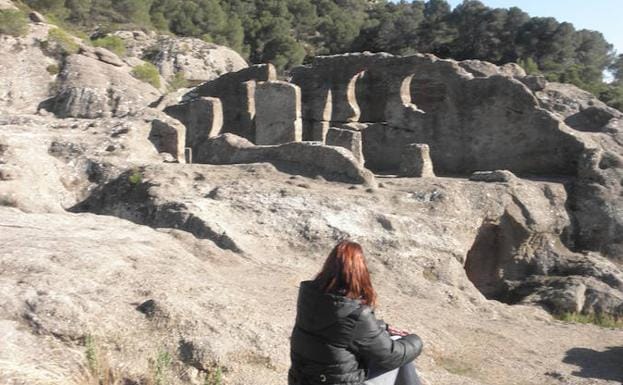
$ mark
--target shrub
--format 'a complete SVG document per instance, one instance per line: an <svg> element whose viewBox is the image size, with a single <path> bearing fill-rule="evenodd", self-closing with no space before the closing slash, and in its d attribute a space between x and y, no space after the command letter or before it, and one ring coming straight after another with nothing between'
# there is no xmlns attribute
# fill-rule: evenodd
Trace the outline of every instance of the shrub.
<svg viewBox="0 0 623 385"><path fill-rule="evenodd" d="M72 36L63 30L59 28L53 28L48 33L48 41L56 44L60 52L59 53L64 55L68 55L77 53L79 49L79 45Z"/></svg>
<svg viewBox="0 0 623 385"><path fill-rule="evenodd" d="M617 317L612 315L599 313L592 313L588 314L580 313L563 313L555 315L555 319L556 318L563 321L579 323L586 324L594 324L602 327L613 328L623 328L623 318Z"/></svg>
<svg viewBox="0 0 623 385"><path fill-rule="evenodd" d="M136 78L142 81L146 82L150 84L156 88L160 88L160 79L158 70L152 63L146 63L141 65L136 66L132 69L131 74Z"/></svg>
<svg viewBox="0 0 623 385"><path fill-rule="evenodd" d="M26 15L22 11L18 10L0 10L0 35L3 34L15 36L20 36L24 35L28 31L28 27Z"/></svg>
<svg viewBox="0 0 623 385"><path fill-rule="evenodd" d="M129 182L133 185L136 185L141 183L142 181L142 174L139 169L134 169L128 177Z"/></svg>
<svg viewBox="0 0 623 385"><path fill-rule="evenodd" d="M92 41L93 46L105 48L109 50L119 56L125 56L126 52L126 48L123 39L116 36L106 36Z"/></svg>
<svg viewBox="0 0 623 385"><path fill-rule="evenodd" d="M167 87L169 92L172 92L177 90L181 88L185 88L189 86L189 82L185 77L185 76L184 72L180 71L181 72L176 72L172 79L169 82Z"/></svg>
<svg viewBox="0 0 623 385"><path fill-rule="evenodd" d="M47 72L51 75L57 75L60 71L60 69L58 65L56 64L51 64L46 67Z"/></svg>

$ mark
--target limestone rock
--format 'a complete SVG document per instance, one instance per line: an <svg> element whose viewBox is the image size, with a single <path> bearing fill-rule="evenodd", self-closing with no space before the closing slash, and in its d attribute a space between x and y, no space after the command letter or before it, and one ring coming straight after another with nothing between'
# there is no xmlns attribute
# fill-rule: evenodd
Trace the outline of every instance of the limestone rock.
<svg viewBox="0 0 623 385"><path fill-rule="evenodd" d="M403 147L403 150L401 155L400 172L401 176L412 177L434 177L433 165L430 156L430 150L427 144L408 144Z"/></svg>
<svg viewBox="0 0 623 385"><path fill-rule="evenodd" d="M493 171L477 171L472 174L468 179L472 181L489 182L505 182L507 183L516 180L516 176L511 172L507 170L495 170Z"/></svg>
<svg viewBox="0 0 623 385"><path fill-rule="evenodd" d="M214 164L234 164L268 162L287 172L300 173L307 175L322 175L325 179L360 184L374 184L373 174L363 168L359 161L349 151L339 147L324 146L314 142L293 142L279 145L265 146L255 146L249 141L231 134L225 134L210 140L200 149L200 153L196 155L196 162Z"/></svg>
<svg viewBox="0 0 623 385"><path fill-rule="evenodd" d="M82 55L71 55L67 59L59 78L59 92L48 104L48 109L54 112L59 117L97 118L109 115L114 116L123 116L136 114L140 109L144 108L159 97L159 92L150 85L131 76L128 71Z"/></svg>
<svg viewBox="0 0 623 385"><path fill-rule="evenodd" d="M326 138L326 145L331 146L336 146L345 148L350 151L358 162L362 165L364 164L364 160L362 150L362 141L360 132L346 129L334 128L329 128Z"/></svg>
<svg viewBox="0 0 623 385"><path fill-rule="evenodd" d="M544 76L540 75L530 75L518 79L525 84L528 88L534 92L542 91L546 87L548 83Z"/></svg>
<svg viewBox="0 0 623 385"><path fill-rule="evenodd" d="M0 0L0 10L7 9L12 9L10 10L18 9L13 3L11 0Z"/></svg>
<svg viewBox="0 0 623 385"><path fill-rule="evenodd" d="M93 50L98 59L103 62L109 64L120 67L124 66L124 63L117 55L106 49L101 47L97 47Z"/></svg>
<svg viewBox="0 0 623 385"><path fill-rule="evenodd" d="M0 114L36 113L39 108L39 104L51 96L52 85L55 78L54 70L58 70L60 63L45 54L42 50L39 42L47 39L49 26L42 24L30 24L28 34L23 37L15 37L3 35L0 41L0 66Z"/></svg>
<svg viewBox="0 0 623 385"><path fill-rule="evenodd" d="M28 15L30 20L33 22L38 23L45 23L46 21L45 17L38 12L34 11L30 11Z"/></svg>
<svg viewBox="0 0 623 385"><path fill-rule="evenodd" d="M255 105L256 115L255 119L256 131L255 143L259 145L270 145L301 141L302 137L301 106L300 87L283 81L268 81L258 83L255 92Z"/></svg>
<svg viewBox="0 0 623 385"><path fill-rule="evenodd" d="M179 120L186 128L186 142L185 146L192 148L193 153L199 153L199 148L206 139L217 136L221 133L223 122L222 104L219 99L208 97L200 97L200 98L166 107L163 111L167 114Z"/></svg>
<svg viewBox="0 0 623 385"><path fill-rule="evenodd" d="M254 125L255 113L255 90L256 82L261 81L272 81L276 80L276 69L270 64L256 65L234 72L228 73L214 80L206 82L184 96L191 99L201 96L215 97L220 99L223 107L223 132L229 132L246 138L250 140L255 140L255 129Z"/></svg>
<svg viewBox="0 0 623 385"><path fill-rule="evenodd" d="M236 52L230 48L206 42L196 38L184 38L159 36L154 45L149 47L150 51L148 55L152 56L163 77L169 79L178 72L183 73L186 79L195 83L213 80L226 73L238 71L247 67L246 61Z"/></svg>

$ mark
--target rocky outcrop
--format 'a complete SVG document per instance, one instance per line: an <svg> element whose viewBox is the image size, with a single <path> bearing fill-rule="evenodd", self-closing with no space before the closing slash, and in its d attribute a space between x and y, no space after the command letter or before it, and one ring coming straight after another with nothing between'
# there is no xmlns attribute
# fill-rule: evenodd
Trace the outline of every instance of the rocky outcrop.
<svg viewBox="0 0 623 385"><path fill-rule="evenodd" d="M3 34L0 39L0 90L0 114L36 113L41 102L50 97L53 91L53 83L56 77L54 72L58 71L59 65L55 59L47 56L41 48L39 42L47 39L49 26L41 24L31 24L27 35L23 37L14 37Z"/></svg>
<svg viewBox="0 0 623 385"><path fill-rule="evenodd" d="M59 75L58 94L52 99L45 103L45 107L60 117L96 118L110 116L119 117L136 114L141 109L158 99L160 93L152 86L133 77L128 71L83 55L72 55L67 58L62 71Z"/></svg>
<svg viewBox="0 0 623 385"><path fill-rule="evenodd" d="M127 48L129 56L145 59L155 64L164 78L169 80L179 73L183 74L184 78L194 84L212 80L228 72L235 72L247 67L247 63L242 56L230 48L206 42L200 39L187 37L175 37L164 35L149 34L141 31L117 31L112 34L122 39Z"/></svg>
<svg viewBox="0 0 623 385"><path fill-rule="evenodd" d="M268 81L257 83L255 91L255 104L256 116L255 120L256 132L255 143L259 145L268 145L288 143L302 140L301 103L300 89L295 85L281 81Z"/></svg>

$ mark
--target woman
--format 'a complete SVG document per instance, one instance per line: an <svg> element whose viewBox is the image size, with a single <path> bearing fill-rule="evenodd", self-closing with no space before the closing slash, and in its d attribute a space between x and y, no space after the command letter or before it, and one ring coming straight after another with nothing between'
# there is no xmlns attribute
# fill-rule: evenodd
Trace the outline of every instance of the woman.
<svg viewBox="0 0 623 385"><path fill-rule="evenodd" d="M373 289L361 246L355 242L342 241L331 251L320 272L313 281L305 281L301 283L298 300L296 321L291 338L291 366L288 377L289 385L356 385L364 383L378 385L420 385L419 381L412 361L421 353L422 343L418 336L388 326L382 321L375 318L376 293Z"/></svg>

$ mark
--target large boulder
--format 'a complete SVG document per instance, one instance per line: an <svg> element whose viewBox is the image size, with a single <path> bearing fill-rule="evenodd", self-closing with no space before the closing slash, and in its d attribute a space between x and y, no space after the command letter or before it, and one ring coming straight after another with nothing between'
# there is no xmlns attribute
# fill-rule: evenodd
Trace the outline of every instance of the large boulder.
<svg viewBox="0 0 623 385"><path fill-rule="evenodd" d="M146 59L155 64L164 78L170 80L176 73L182 73L184 77L192 83L199 83L212 80L226 73L238 71L248 66L242 56L230 48L206 42L200 39L187 37L176 37L164 35L148 34L141 31L119 31L112 34L124 40L129 56Z"/></svg>
<svg viewBox="0 0 623 385"><path fill-rule="evenodd" d="M59 90L56 96L48 102L46 107L60 117L98 118L108 116L120 117L135 114L139 111L158 99L160 95L159 91L149 84L133 77L127 68L120 68L83 55L72 55L67 58L58 80L59 84Z"/></svg>

